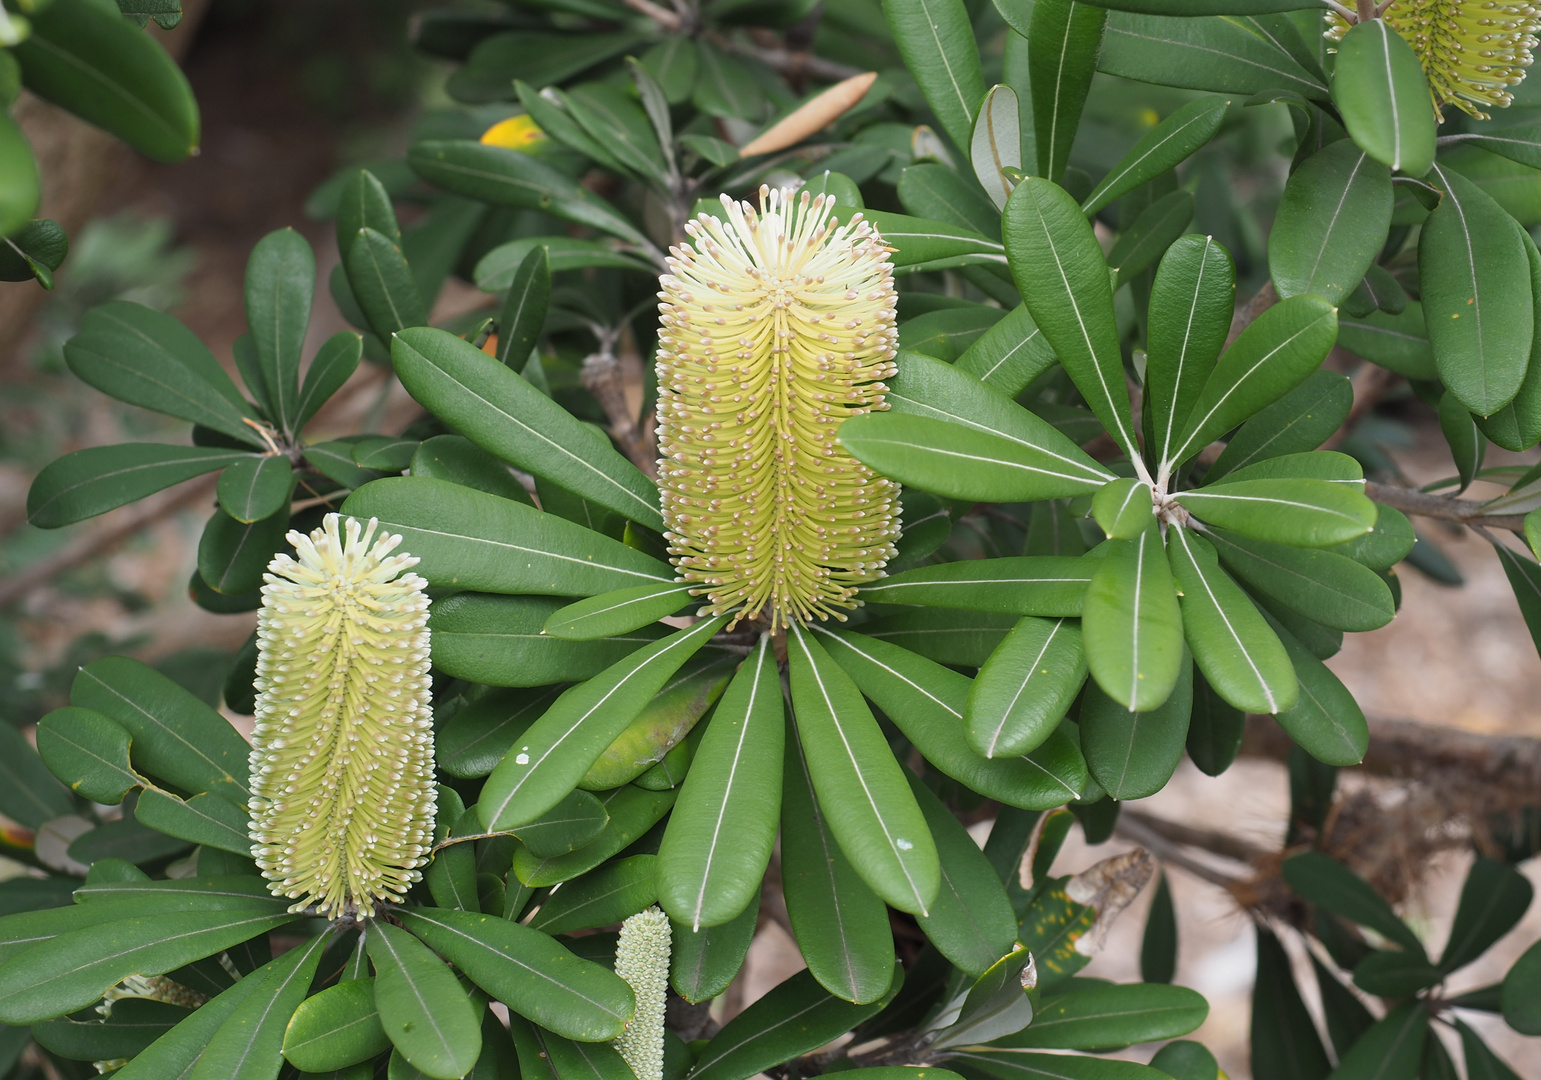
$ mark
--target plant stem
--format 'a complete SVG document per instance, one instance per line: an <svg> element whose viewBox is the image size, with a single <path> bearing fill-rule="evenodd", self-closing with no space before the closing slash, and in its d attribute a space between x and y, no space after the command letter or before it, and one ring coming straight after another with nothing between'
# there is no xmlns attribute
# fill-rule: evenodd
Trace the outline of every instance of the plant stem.
<svg viewBox="0 0 1541 1080"><path fill-rule="evenodd" d="M1483 512L1483 504L1475 501L1431 494L1402 486L1366 481L1365 495L1375 501L1409 514L1459 523L1475 528L1484 527L1503 529L1519 533L1523 531L1524 516L1517 514L1487 514Z"/></svg>

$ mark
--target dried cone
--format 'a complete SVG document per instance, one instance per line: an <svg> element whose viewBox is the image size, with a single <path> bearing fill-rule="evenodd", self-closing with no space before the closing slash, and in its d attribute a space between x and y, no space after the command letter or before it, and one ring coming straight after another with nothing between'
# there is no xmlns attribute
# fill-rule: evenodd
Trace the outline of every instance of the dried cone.
<svg viewBox="0 0 1541 1080"><path fill-rule="evenodd" d="M1541 10L1531 3L1506 0L1396 0L1382 15L1388 25L1409 42L1422 65L1429 82L1436 111L1443 120L1442 105L1451 104L1474 117L1488 120L1484 107L1507 107L1514 99L1508 88L1524 79L1541 26ZM1336 43L1350 28L1349 22L1337 13L1328 12L1326 37Z"/></svg>
<svg viewBox="0 0 1541 1080"><path fill-rule="evenodd" d="M299 560L280 554L270 563L259 614L256 719L251 756L252 791L250 835L253 855L275 894L297 900L290 910L316 908L328 918L373 916L377 902L396 902L418 878L432 844L435 803L426 580L406 570L419 560L407 554L392 555L400 536L375 538L376 520L362 530L357 520L329 514L312 534L288 533Z"/></svg>
<svg viewBox="0 0 1541 1080"><path fill-rule="evenodd" d="M660 293L662 315L658 356L660 485L670 551L682 579L699 583L706 616L736 611L735 620L764 618L773 629L855 607L858 586L883 576L883 565L894 556L898 486L851 457L836 440L840 424L849 416L886 408L882 379L895 374L895 298L888 247L859 213L843 224L833 217L833 198L794 196L761 187L759 210L722 196L728 223L704 214L684 227L695 243L674 247Z"/></svg>

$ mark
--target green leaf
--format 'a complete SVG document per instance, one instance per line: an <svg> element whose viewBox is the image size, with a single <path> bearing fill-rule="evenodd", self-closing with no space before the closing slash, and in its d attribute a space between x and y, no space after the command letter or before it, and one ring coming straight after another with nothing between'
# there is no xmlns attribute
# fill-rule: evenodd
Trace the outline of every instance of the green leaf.
<svg viewBox="0 0 1541 1080"><path fill-rule="evenodd" d="M551 261L548 247L538 246L532 248L516 268L498 317L499 339L497 353L498 360L506 365L521 364L534 348L544 327L549 306L551 287Z"/></svg>
<svg viewBox="0 0 1541 1080"><path fill-rule="evenodd" d="M589 225L650 250L651 246L643 235L611 205L550 166L525 153L472 140L426 141L415 143L406 154L409 166L425 179L459 195L501 206L540 210L574 224Z"/></svg>
<svg viewBox="0 0 1541 1080"><path fill-rule="evenodd" d="M116 806L129 791L144 783L130 763L130 735L124 728L94 710L68 706L49 712L39 723L37 729L38 752L49 769L75 792L94 802Z"/></svg>
<svg viewBox="0 0 1541 1080"><path fill-rule="evenodd" d="M41 1047L61 1056L82 1061L106 1060L136 1056L192 1013L188 1008L157 1001L126 998L114 1002L110 1016L104 1019L80 1020L61 1018L33 1025L31 1033Z"/></svg>
<svg viewBox="0 0 1541 1080"><path fill-rule="evenodd" d="M295 481L289 460L283 454L243 457L226 468L218 479L217 492L220 504L231 518L240 523L249 524L287 510Z"/></svg>
<svg viewBox="0 0 1541 1080"><path fill-rule="evenodd" d="M448 481L506 499L533 505L530 495L504 462L459 435L438 435L419 443L409 467L410 475Z"/></svg>
<svg viewBox="0 0 1541 1080"><path fill-rule="evenodd" d="M741 971L758 924L760 893L757 888L750 893L749 903L740 914L726 924L694 930L682 923L672 923L671 985L675 992L691 1003L708 1001L724 992ZM783 863L784 880L787 872Z"/></svg>
<svg viewBox="0 0 1541 1080"><path fill-rule="evenodd" d="M1527 449L1541 439L1541 329L1532 336L1532 354L1519 390L1511 402L1492 416L1478 421L1478 426L1487 437L1499 446L1512 451ZM1530 267L1533 299L1541 290L1541 254L1526 230L1520 230ZM1541 302L1534 303L1533 312L1536 320L1541 323Z"/></svg>
<svg viewBox="0 0 1541 1080"><path fill-rule="evenodd" d="M1151 1067L1178 1080L1217 1080L1219 1069L1214 1055L1200 1043L1189 1040L1176 1040L1161 1048L1151 1060Z"/></svg>
<svg viewBox="0 0 1541 1080"><path fill-rule="evenodd" d="M997 210L1003 209L1014 183L1005 170L1022 168L1019 110L1017 95L1009 85L995 85L986 94L975 119L970 146L971 163L975 174Z"/></svg>
<svg viewBox="0 0 1541 1080"><path fill-rule="evenodd" d="M784 712L768 636L764 636L726 690L698 747L659 849L659 902L675 921L696 931L732 921L756 898L774 844L780 801L777 767L783 755Z"/></svg>
<svg viewBox="0 0 1541 1080"><path fill-rule="evenodd" d="M1310 293L1340 305L1364 277L1385 242L1390 223L1393 198L1389 170L1375 158L1345 139L1314 153L1290 175L1269 240L1268 258L1271 276L1281 298ZM1383 117L1376 122L1383 131L1386 124Z"/></svg>
<svg viewBox="0 0 1541 1080"><path fill-rule="evenodd" d="M393 363L406 388L438 416L480 446L519 467L649 528L663 529L655 485L599 436L515 373L459 337L429 327L399 334L392 345Z"/></svg>
<svg viewBox="0 0 1541 1080"><path fill-rule="evenodd" d="M188 1080L268 1080L282 1064L282 1044L288 1023L308 993L328 937L323 933L245 977L261 981L258 991L240 1003L214 1034L188 1075Z"/></svg>
<svg viewBox="0 0 1541 1080"><path fill-rule="evenodd" d="M1170 984L1175 976L1178 950L1178 928L1168 879L1164 872L1158 875L1156 888L1148 913L1142 941L1140 960L1141 980L1147 983Z"/></svg>
<svg viewBox="0 0 1541 1080"><path fill-rule="evenodd" d="M1297 675L1281 642L1245 594L1220 567L1212 544L1184 527L1168 531L1168 554L1180 599L1184 636L1207 682L1228 704L1247 712L1276 714L1293 707L1298 699Z"/></svg>
<svg viewBox="0 0 1541 1080"><path fill-rule="evenodd" d="M936 270L973 265L1004 266L1005 250L1002 244L971 229L940 221L935 221L876 210L867 210L864 215L885 242L893 249L892 262L901 273Z"/></svg>
<svg viewBox="0 0 1541 1080"><path fill-rule="evenodd" d="M35 1022L83 1009L97 1002L107 989L133 974L158 975L213 954L299 918L282 910L283 902L269 898L251 900L246 906L225 910L189 910L168 914L134 916L59 934L0 966L0 1022L18 1024Z"/></svg>
<svg viewBox="0 0 1541 1080"><path fill-rule="evenodd" d="M0 725L0 812L18 824L35 830L51 819L74 811L75 804L67 790L49 773L49 769L31 743L11 724Z"/></svg>
<svg viewBox="0 0 1541 1080"><path fill-rule="evenodd" d="M1459 1032L1469 1080L1520 1080L1519 1076L1510 1066L1497 1056L1473 1029L1463 1022L1457 1019L1454 1024ZM1428 1038L1430 1043L1437 1041L1437 1037L1432 1035Z"/></svg>
<svg viewBox="0 0 1541 1080"><path fill-rule="evenodd" d="M1425 1043L1430 1031L1427 1012L1422 1001L1411 1001L1395 1007L1365 1033L1345 1055L1331 1075L1332 1080L1413 1080L1418 1074Z"/></svg>
<svg viewBox="0 0 1541 1080"><path fill-rule="evenodd" d="M35 281L46 290L53 287L53 274L65 260L69 246L68 236L56 222L46 219L35 219L11 228L0 246L0 281ZM1 181L15 198L8 208L0 207L0 214L14 216L36 196L36 172L29 147L24 141L12 143L8 140L20 138L20 133L8 119L0 122L0 168L20 174ZM6 124L13 128L8 135L5 129Z"/></svg>
<svg viewBox="0 0 1541 1080"><path fill-rule="evenodd" d="M1340 113L1350 138L1372 158L1411 177L1420 177L1430 170L1435 154L1436 116L1430 105L1429 85L1418 57L1411 46L1383 19L1373 19L1351 28L1338 44L1331 99Z"/></svg>
<svg viewBox="0 0 1541 1080"><path fill-rule="evenodd" d="M1080 626L1063 618L1050 620L1029 616L1022 619L985 663L970 687L963 717L968 748L987 758L1028 754L1048 739L1070 708L1088 675Z"/></svg>
<svg viewBox="0 0 1541 1080"><path fill-rule="evenodd" d="M1171 17L1163 6L1159 14L1115 14L1109 17L1097 66L1104 73L1162 85L1222 93L1253 94L1262 91L1292 91L1314 100L1326 99L1327 89L1321 80L1274 43L1261 36L1240 19L1214 16L1199 18Z"/></svg>
<svg viewBox="0 0 1541 1080"><path fill-rule="evenodd" d="M1438 378L1433 350L1427 334L1422 303L1410 300L1402 314L1397 316L1377 311L1362 319L1344 318L1340 321L1340 345L1354 354L1412 379L1431 380Z"/></svg>
<svg viewBox="0 0 1541 1080"><path fill-rule="evenodd" d="M610 819L606 803L592 793L579 789L569 793L551 810L533 822L520 827L517 835L528 853L542 859L555 857L584 847L603 832Z"/></svg>
<svg viewBox="0 0 1541 1080"><path fill-rule="evenodd" d="M1327 547L1352 540L1373 528L1377 515L1376 506L1356 489L1357 483L1309 478L1247 478L1223 482L1179 493L1175 500L1202 521L1243 536L1301 547Z"/></svg>
<svg viewBox="0 0 1541 1080"><path fill-rule="evenodd" d="M1130 711L1154 710L1169 698L1183 668L1183 625L1172 576L1154 517L1137 540L1109 541L1109 554L1097 565L1087 590L1083 612L1083 639L1089 670L1102 690Z"/></svg>
<svg viewBox="0 0 1541 1080"><path fill-rule="evenodd" d="M881 1011L903 983L903 972L897 963L889 994L875 1003L857 1005L837 1000L820 987L808 971L799 972L779 984L726 1024L703 1048L687 1080L741 1080L824 1045Z"/></svg>
<svg viewBox="0 0 1541 1080"><path fill-rule="evenodd" d="M177 1026L163 1035L115 1074L125 1080L164 1080L168 1077L186 1078L222 1024L261 986L261 980L244 978L197 1009Z"/></svg>
<svg viewBox="0 0 1541 1080"><path fill-rule="evenodd" d="M290 227L268 234L254 247L247 266L245 285L246 311L263 381L264 398L271 406L274 421L291 437L298 429L299 365L310 317L315 281L315 260L308 241Z"/></svg>
<svg viewBox="0 0 1541 1080"><path fill-rule="evenodd" d="M692 103L699 111L713 117L754 121L762 120L767 112L768 104L763 91L752 75L744 70L744 61L729 56L703 39L697 39L696 46L698 61L697 80L693 90Z"/></svg>
<svg viewBox="0 0 1541 1080"><path fill-rule="evenodd" d="M682 36L668 36L642 54L639 63L659 84L668 102L672 105L681 104L689 98L697 74L697 59L693 39Z"/></svg>
<svg viewBox="0 0 1541 1080"><path fill-rule="evenodd" d="M547 686L537 690L492 690L452 715L436 732L436 756L439 767L452 776L463 778L477 778L488 774L528 726L552 703L564 687Z"/></svg>
<svg viewBox="0 0 1541 1080"><path fill-rule="evenodd" d="M969 374L1008 397L1015 397L1032 381L1055 364L1058 360L1024 305L1019 305L991 327L958 356L953 366L958 370Z"/></svg>
<svg viewBox="0 0 1541 1080"><path fill-rule="evenodd" d="M151 36L138 31L111 7L87 0L61 0L30 12L31 35L13 50L28 90L119 138L155 161L176 164L196 151L199 140L199 111L188 81L175 61Z"/></svg>
<svg viewBox="0 0 1541 1080"><path fill-rule="evenodd" d="M1004 638L1016 621L1012 616L979 611L930 610L917 608L883 618L862 626L873 639L900 644L907 650L939 663L967 667L980 667Z"/></svg>
<svg viewBox="0 0 1541 1080"><path fill-rule="evenodd" d="M1270 458L1313 450L1347 421L1353 398L1352 384L1345 375L1320 369L1307 378L1301 385L1262 410L1240 427L1227 443L1225 449L1204 478L1211 483L1230 472Z"/></svg>
<svg viewBox="0 0 1541 1080"><path fill-rule="evenodd" d="M1132 423L1107 264L1091 227L1072 197L1050 181L1028 177L1014 190L1003 217L1003 234L1014 277L1029 312L1095 414L1131 461L1140 458Z"/></svg>
<svg viewBox="0 0 1541 1080"><path fill-rule="evenodd" d="M1541 1034L1541 941L1528 948L1511 967L1502 983L1501 1006L1504 1018L1511 1028L1525 1035Z"/></svg>
<svg viewBox="0 0 1541 1080"><path fill-rule="evenodd" d="M1354 984L1367 993L1390 999L1404 999L1415 995L1440 981L1442 972L1421 953L1409 953L1398 950L1372 951L1354 968Z"/></svg>
<svg viewBox="0 0 1541 1080"><path fill-rule="evenodd" d="M634 270L649 274L656 274L656 266L645 260L618 250L614 240L586 240L558 235L553 236L525 237L500 245L489 252L475 265L473 277L479 288L489 292L509 290L508 303L516 305L514 310L505 312L511 319L525 309L525 305L539 298L538 285L534 277L521 288L516 287L527 262L538 252L543 252L547 260L548 274L594 267ZM546 308L530 308L531 330L537 337L542 328ZM532 337L528 346L510 366L520 367L536 342ZM501 337L497 351L502 362L508 363L514 352L504 353ZM539 323L532 321L537 313L543 318ZM500 334L505 323L499 321Z"/></svg>
<svg viewBox="0 0 1541 1080"><path fill-rule="evenodd" d="M935 841L941 866L941 887L928 915L917 917L921 929L936 947L956 967L970 975L981 976L999 959L1014 950L1017 933L1015 914L1001 882L975 841L946 805L912 773L905 774Z"/></svg>
<svg viewBox="0 0 1541 1080"><path fill-rule="evenodd" d="M1180 649L1178 672L1168 698L1152 709L1136 713L1106 694L1095 684L1089 684L1083 695L1080 716L1081 746L1092 777L1116 800L1143 798L1160 790L1168 782L1182 757L1193 698L1193 665Z"/></svg>
<svg viewBox="0 0 1541 1080"><path fill-rule="evenodd" d="M1485 452L1486 443L1472 416L1454 394L1447 391L1440 399L1438 410L1440 427L1451 450L1461 482L1458 492L1466 490L1480 469Z"/></svg>
<svg viewBox="0 0 1541 1080"><path fill-rule="evenodd" d="M673 582L673 572L667 565L607 537L534 508L443 481L413 477L380 479L353 493L344 504L342 512L365 519L379 517L383 528L403 534L403 548L422 560L415 569L433 585L499 593L525 593L574 596L593 595L650 581Z"/></svg>
<svg viewBox="0 0 1541 1080"><path fill-rule="evenodd" d="M107 858L117 858L132 864L149 864L187 851L191 844L152 829L129 817L104 823L75 838L66 849L68 857L78 863L90 865Z"/></svg>
<svg viewBox="0 0 1541 1080"><path fill-rule="evenodd" d="M376 970L375 999L381 1024L400 1055L427 1076L448 1080L457 1080L470 1070L480 1053L481 1037L477 1015L455 975L431 951L406 931L378 920L369 927L365 940L369 956Z"/></svg>
<svg viewBox="0 0 1541 1080"><path fill-rule="evenodd" d="M1519 922L1528 908L1534 892L1530 883L1514 866L1480 857L1473 865L1466 878L1448 943L1439 963L1441 972L1454 971L1478 958Z"/></svg>
<svg viewBox="0 0 1541 1080"><path fill-rule="evenodd" d="M1092 517L1110 538L1124 540L1136 539L1144 532L1154 513L1150 485L1134 479L1117 479L1109 482L1096 491L1091 504Z"/></svg>
<svg viewBox="0 0 1541 1080"><path fill-rule="evenodd" d="M1108 261L1116 270L1118 283L1130 281L1154 263L1179 238L1192 222L1195 210L1195 200L1190 192L1179 190L1162 197L1143 210L1133 222L1121 232L1107 256Z"/></svg>
<svg viewBox="0 0 1541 1080"><path fill-rule="evenodd" d="M994 239L999 237L999 210L979 186L945 164L928 162L907 166L901 173L897 189L902 204L907 211L919 218L934 220ZM955 313L971 312L978 316L989 310L1000 318L1000 311L970 305L928 312L925 318L907 321L900 335L905 338L914 333L909 324L924 322L931 318L942 318L943 310ZM982 111L976 123L976 137L980 125L987 121ZM939 356L943 355L923 347L922 352Z"/></svg>
<svg viewBox="0 0 1541 1080"><path fill-rule="evenodd" d="M1169 1080L1165 1075L1146 1066L1126 1061L1101 1059L1077 1055L1046 1054L1023 1051L974 1051L957 1054L955 1058L959 1063L974 1066L999 1080Z"/></svg>
<svg viewBox="0 0 1541 1080"><path fill-rule="evenodd" d="M894 43L925 98L952 142L959 148L968 148L975 117L986 91L969 14L962 0L886 0L883 7Z"/></svg>
<svg viewBox="0 0 1541 1080"><path fill-rule="evenodd" d="M427 322L427 312L401 249L387 237L366 226L351 244L343 264L353 293L370 327L381 340L390 342L396 332L408 327L420 326Z"/></svg>
<svg viewBox="0 0 1541 1080"><path fill-rule="evenodd" d="M248 835L250 816L247 810L216 794L206 793L196 795L185 801L158 789L145 789L135 805L135 816L138 822L161 833L197 844L245 855L250 854L251 844Z"/></svg>
<svg viewBox="0 0 1541 1080"><path fill-rule="evenodd" d="M198 572L203 581L216 592L230 596L252 593L261 587L264 574L276 553L284 548L289 524L289 507L286 501L281 509L266 519L244 524L218 509L205 525L198 547Z"/></svg>
<svg viewBox="0 0 1541 1080"><path fill-rule="evenodd" d="M961 721L970 690L970 679L888 641L846 632L819 631L834 656L860 688L893 722L930 763L969 788L1004 803L1029 809L1046 809L1080 797L1088 779L1084 762L1061 726L1029 756L985 759L969 748Z"/></svg>
<svg viewBox="0 0 1541 1080"><path fill-rule="evenodd" d="M939 889L939 867L936 851L924 819L883 736L854 683L807 632L794 625L789 641L791 690L794 718L806 749L810 775L821 806L843 851L869 886L890 905L917 914L926 914Z"/></svg>
<svg viewBox="0 0 1541 1080"><path fill-rule="evenodd" d="M1193 235L1176 240L1161 259L1150 294L1145 394L1150 415L1150 453L1157 461L1166 460L1227 338L1235 300L1235 267L1227 250L1211 238Z"/></svg>
<svg viewBox="0 0 1541 1080"><path fill-rule="evenodd" d="M527 849L516 849L512 861L512 874L523 884L532 888L548 887L584 874L631 845L658 823L673 804L676 794L673 790L648 790L636 785L625 785L599 796L608 816L605 826L593 840L570 852L543 858L536 856Z"/></svg>
<svg viewBox="0 0 1541 1080"><path fill-rule="evenodd" d="M1354 540L1332 547L1333 552L1345 555L1377 571L1388 570L1409 556L1417 541L1416 534L1406 516L1394 508L1377 504L1377 516L1374 530Z"/></svg>
<svg viewBox="0 0 1541 1080"><path fill-rule="evenodd" d="M1091 216L1121 197L1180 164L1208 143L1216 134L1231 102L1223 97L1204 96L1184 104L1146 133L1104 177L1080 205L1084 213Z"/></svg>
<svg viewBox="0 0 1541 1080"><path fill-rule="evenodd" d="M1187 740L1187 751L1190 759L1205 775L1218 776L1232 765L1240 749L1245 731L1245 714L1220 698L1201 673L1196 675L1194 701Z"/></svg>
<svg viewBox="0 0 1541 1080"><path fill-rule="evenodd" d="M687 584L659 583L612 591L567 606L553 613L542 628L545 633L565 640L586 641L630 632L677 613L690 602L691 585Z"/></svg>
<svg viewBox="0 0 1541 1080"><path fill-rule="evenodd" d="M827 813L816 799L808 757L802 740L794 733L786 742L781 812L782 846L782 884L788 916L798 949L818 983L842 1000L863 1004L883 998L894 979L894 943L884 903L862 880L836 841ZM755 890L759 888L759 876L754 874Z"/></svg>
<svg viewBox="0 0 1541 1080"><path fill-rule="evenodd" d="M617 923L651 905L656 899L656 855L642 854L610 862L578 879L564 883L561 889L547 898L526 925L552 935Z"/></svg>
<svg viewBox="0 0 1541 1080"><path fill-rule="evenodd" d="M7 112L0 112L0 194L0 236L8 237L24 228L37 212L40 201L40 180L38 166L26 136ZM27 277L33 276L32 263L24 258L22 264ZM24 280L19 267L16 273L6 275L5 280Z"/></svg>
<svg viewBox="0 0 1541 1080"><path fill-rule="evenodd" d="M1192 456L1220 436L1300 385L1316 370L1334 343L1337 329L1336 309L1318 297L1303 294L1273 305L1243 330L1209 375L1176 442L1177 448L1162 462L1163 472Z"/></svg>
<svg viewBox="0 0 1541 1080"><path fill-rule="evenodd" d="M375 1057L391 1048L391 1043L380 1022L375 1003L374 978L359 978L341 982L322 990L301 1003L292 1016L284 1033L282 1052L290 1064L308 1073L321 1073L342 1069Z"/></svg>
<svg viewBox="0 0 1541 1080"><path fill-rule="evenodd" d="M142 769L190 793L213 792L238 805L246 805L250 797L248 782L249 745L229 722L206 703L164 675L138 660L112 656L91 662L79 671L71 687L71 703L98 711L126 729L133 738L134 759Z"/></svg>
<svg viewBox="0 0 1541 1080"><path fill-rule="evenodd" d="M1056 182L1063 174L1095 70L1107 16L1105 9L1071 0L1038 0L1033 9L1028 36L1028 61L1032 87L1033 121L1036 136L1038 174Z"/></svg>
<svg viewBox="0 0 1541 1080"><path fill-rule="evenodd" d="M1228 569L1259 593L1307 619L1338 630L1371 630L1387 624L1394 617L1395 607L1388 587L1373 571L1341 555L1327 551L1298 548L1240 536L1218 529L1209 529L1206 534Z"/></svg>
<svg viewBox="0 0 1541 1080"><path fill-rule="evenodd" d="M500 918L467 912L417 908L401 912L404 927L429 945L495 998L527 1018L567 1038L590 1042L607 1041L620 1035L635 1010L632 989L606 968L578 957L544 933Z"/></svg>
<svg viewBox="0 0 1541 1080"><path fill-rule="evenodd" d="M1331 1066L1316 1029L1301 997L1292 972L1290 958L1279 941L1266 927L1260 925L1255 928L1257 944L1257 974L1252 1005L1250 1032L1252 1073L1257 1080L1321 1080L1330 1070Z"/></svg>
<svg viewBox="0 0 1541 1080"><path fill-rule="evenodd" d="M1534 561L1521 556L1499 543L1495 543L1494 548L1504 569L1520 610L1533 639L1541 650L1541 566Z"/></svg>
<svg viewBox="0 0 1541 1080"><path fill-rule="evenodd" d="M346 178L337 206L335 236L339 252L345 261L362 229L369 228L383 236L396 246L401 244L401 231L393 208L391 195L375 174L367 169L358 169Z"/></svg>
<svg viewBox="0 0 1541 1080"><path fill-rule="evenodd" d="M1141 984L1091 984L1042 1001L1030 1027L998 1042L997 1046L1030 1049L1102 1050L1176 1037L1193 1031L1206 1019L1210 1007L1201 995L1184 987L1145 983Z"/></svg>
<svg viewBox="0 0 1541 1080"><path fill-rule="evenodd" d="M1304 899L1348 920L1373 930L1415 954L1422 954L1424 948L1418 938L1369 884L1341 863L1320 852L1307 852L1286 858L1283 864L1283 876L1290 887Z"/></svg>
<svg viewBox="0 0 1541 1080"><path fill-rule="evenodd" d="M1440 379L1468 410L1480 417L1490 416L1514 398L1525 376L1534 333L1533 302L1529 261L1518 224L1489 197L1464 177L1435 165L1431 180L1446 193L1421 230L1418 249L1423 312Z"/></svg>
<svg viewBox="0 0 1541 1080"><path fill-rule="evenodd" d="M706 620L641 649L566 693L524 734L517 752L510 750L488 779L478 804L484 824L491 830L514 828L541 816L573 788L603 752L630 723L680 666L726 622L727 616Z"/></svg>

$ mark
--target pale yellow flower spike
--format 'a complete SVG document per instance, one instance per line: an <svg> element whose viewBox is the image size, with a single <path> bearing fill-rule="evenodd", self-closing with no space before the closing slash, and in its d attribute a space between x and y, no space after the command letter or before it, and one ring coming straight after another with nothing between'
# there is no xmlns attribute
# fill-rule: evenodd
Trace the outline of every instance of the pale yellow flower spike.
<svg viewBox="0 0 1541 1080"><path fill-rule="evenodd" d="M1407 40L1420 60L1430 85L1436 111L1443 120L1441 107L1449 103L1479 119L1490 118L1482 107L1507 107L1514 99L1508 88L1523 80L1538 42L1535 35L1541 31L1541 11L1535 4L1510 0L1395 0L1382 15L1390 27ZM1336 43L1351 26L1340 14L1328 12L1326 37Z"/></svg>
<svg viewBox="0 0 1541 1080"><path fill-rule="evenodd" d="M664 1052L664 1028L672 942L672 929L667 916L655 905L624 920L617 945L615 973L632 987L636 1001L634 1016L614 1045L639 1080L662 1080Z"/></svg>
<svg viewBox="0 0 1541 1080"><path fill-rule="evenodd" d="M420 876L432 843L435 803L426 580L406 570L419 560L405 553L392 555L401 536L374 537L377 525L329 514L312 534L288 533L299 560L280 554L270 563L259 614L256 715L251 762L252 789L250 834L253 855L275 894L296 900L293 912L314 907L329 918L374 916L377 902L397 902Z"/></svg>
<svg viewBox="0 0 1541 1080"><path fill-rule="evenodd" d="M697 583L708 601L701 614L737 613L733 623L765 614L773 628L829 617L855 605L858 586L883 576L883 565L894 556L898 486L851 457L836 440L840 424L849 416L886 408L882 379L894 375L896 299L888 247L859 212L841 224L832 198L760 188L760 209L721 196L728 223L704 213L684 228L695 243L673 248L660 294L658 433L662 506L673 562L684 580Z"/></svg>

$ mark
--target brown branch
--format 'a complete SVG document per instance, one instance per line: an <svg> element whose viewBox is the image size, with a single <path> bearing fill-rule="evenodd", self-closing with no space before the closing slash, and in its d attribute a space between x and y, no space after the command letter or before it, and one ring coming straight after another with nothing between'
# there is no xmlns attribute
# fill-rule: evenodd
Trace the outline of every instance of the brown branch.
<svg viewBox="0 0 1541 1080"><path fill-rule="evenodd" d="M1264 311L1280 300L1271 280L1268 280L1248 302L1234 312L1226 344L1227 349L1245 328L1249 325Z"/></svg>
<svg viewBox="0 0 1541 1080"><path fill-rule="evenodd" d="M1120 820L1126 819L1137 822L1152 833L1174 842L1196 848L1246 864L1269 853L1246 840L1221 832L1197 828L1137 811L1125 809L1120 816Z"/></svg>
<svg viewBox="0 0 1541 1080"><path fill-rule="evenodd" d="M727 51L750 57L789 77L808 76L825 81L837 82L862 74L863 69L825 59L809 52L761 46L715 34L707 34L708 40Z"/></svg>
<svg viewBox="0 0 1541 1080"><path fill-rule="evenodd" d="M648 0L623 0L626 6L652 19L665 29L675 33L683 28L683 22L679 15Z"/></svg>
<svg viewBox="0 0 1541 1080"><path fill-rule="evenodd" d="M1400 486L1367 481L1364 492L1370 499L1409 514L1464 524L1474 528L1487 527L1523 532L1524 514L1488 514L1483 511L1484 504L1476 501L1432 494Z"/></svg>

